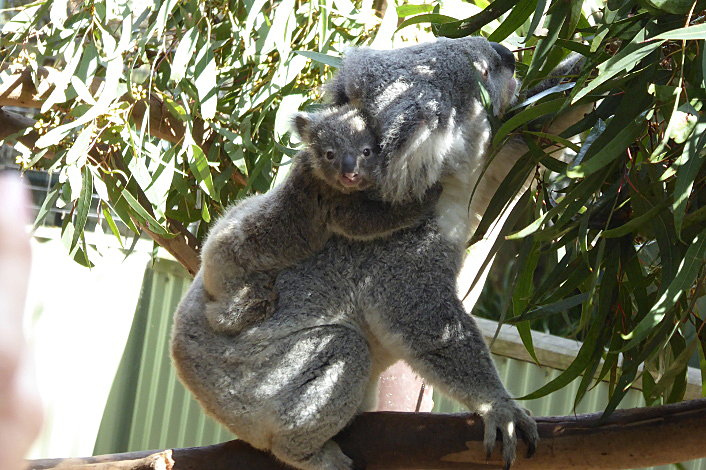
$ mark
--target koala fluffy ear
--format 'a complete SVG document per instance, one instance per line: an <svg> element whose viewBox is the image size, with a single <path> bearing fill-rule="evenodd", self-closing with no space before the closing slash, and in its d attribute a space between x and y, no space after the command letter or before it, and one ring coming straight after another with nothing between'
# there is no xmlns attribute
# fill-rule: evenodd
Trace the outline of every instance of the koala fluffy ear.
<svg viewBox="0 0 706 470"><path fill-rule="evenodd" d="M292 126L294 131L299 137L302 142L307 143L311 143L312 139L312 130L313 120L312 116L308 113L304 112L299 112L294 115L292 121Z"/></svg>

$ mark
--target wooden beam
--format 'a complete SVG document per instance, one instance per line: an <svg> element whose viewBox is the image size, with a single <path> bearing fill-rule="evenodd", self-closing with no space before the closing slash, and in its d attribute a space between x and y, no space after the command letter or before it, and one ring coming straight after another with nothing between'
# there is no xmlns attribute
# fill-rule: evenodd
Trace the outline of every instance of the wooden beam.
<svg viewBox="0 0 706 470"><path fill-rule="evenodd" d="M706 398L657 407L619 410L602 421L600 413L583 415L536 418L541 439L536 454L531 458L524 458L527 449L523 441L518 444L518 458L512 466L517 470L561 469L589 470L636 468L668 464L706 457L704 438L706 434ZM493 469L503 467L498 448L487 461L482 443L482 424L478 416L465 414L400 413L381 412L362 414L336 438L346 454L352 457L357 466L370 470L383 469ZM288 468L264 452L256 450L244 442L236 440L211 446L172 450L174 470L228 470L237 469L260 470L283 470ZM45 470L59 467L63 470L80 469L80 465L142 459L156 452L146 451L67 460L59 459L29 461L28 469Z"/></svg>

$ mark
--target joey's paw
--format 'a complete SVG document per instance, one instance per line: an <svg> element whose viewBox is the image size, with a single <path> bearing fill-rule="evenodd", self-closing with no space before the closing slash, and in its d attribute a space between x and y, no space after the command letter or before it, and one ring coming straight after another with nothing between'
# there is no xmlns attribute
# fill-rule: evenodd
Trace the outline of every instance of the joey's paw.
<svg viewBox="0 0 706 470"><path fill-rule="evenodd" d="M498 400L492 403L482 405L478 411L484 421L484 444L488 458L495 445L498 430L502 439L502 455L505 469L509 469L515 458L518 433L526 443L528 447L527 457L531 457L535 453L539 438L536 423L526 410L520 407L510 398Z"/></svg>
<svg viewBox="0 0 706 470"><path fill-rule="evenodd" d="M237 315L233 315L233 314L229 307L230 302L216 300L206 302L205 309L205 315L211 329L218 333L230 335L231 334L237 334L244 326L241 318Z"/></svg>

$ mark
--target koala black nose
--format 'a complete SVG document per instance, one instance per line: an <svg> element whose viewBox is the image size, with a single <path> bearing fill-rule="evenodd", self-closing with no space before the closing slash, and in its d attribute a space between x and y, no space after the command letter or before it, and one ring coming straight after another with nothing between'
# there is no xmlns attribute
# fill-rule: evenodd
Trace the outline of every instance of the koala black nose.
<svg viewBox="0 0 706 470"><path fill-rule="evenodd" d="M490 42L491 47L498 53L502 60L504 65L510 69L510 70L514 71L515 67L515 59L513 54L510 50L498 43Z"/></svg>
<svg viewBox="0 0 706 470"><path fill-rule="evenodd" d="M341 171L344 173L354 173L356 169L357 165L357 157L346 153L342 160L342 164Z"/></svg>

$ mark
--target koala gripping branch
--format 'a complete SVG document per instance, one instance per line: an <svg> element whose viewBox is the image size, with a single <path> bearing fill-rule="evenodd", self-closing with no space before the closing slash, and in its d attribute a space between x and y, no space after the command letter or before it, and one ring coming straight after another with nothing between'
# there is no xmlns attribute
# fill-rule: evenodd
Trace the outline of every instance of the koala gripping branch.
<svg viewBox="0 0 706 470"><path fill-rule="evenodd" d="M654 466L706 457L703 437L706 433L706 398L663 406L620 410L602 420L600 414L536 418L541 440L534 458L524 458L527 448L521 443L513 469L618 469ZM478 416L463 414L399 413L379 412L362 414L336 439L346 453L354 459L357 467L369 469L480 469L503 468L498 448L487 461L482 444L482 425ZM28 469L41 470L53 468L91 470L162 468L180 470L194 470L206 468L213 470L249 469L284 470L288 468L265 453L254 449L242 441L234 441L203 447L107 455L77 459L34 460L28 462Z"/></svg>

